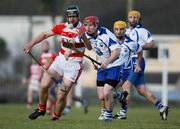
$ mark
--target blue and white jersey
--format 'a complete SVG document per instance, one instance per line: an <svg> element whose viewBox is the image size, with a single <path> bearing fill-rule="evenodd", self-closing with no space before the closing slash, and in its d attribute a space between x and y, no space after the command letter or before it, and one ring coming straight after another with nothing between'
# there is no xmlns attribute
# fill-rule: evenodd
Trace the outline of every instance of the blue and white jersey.
<svg viewBox="0 0 180 129"><path fill-rule="evenodd" d="M98 63L99 62L103 63L111 56L111 52L116 49L119 48L120 48L120 46L117 40L115 35L110 31L107 28L103 27L99 27L98 30L98 35L95 37L93 37L89 35L86 32L86 36L90 42L93 49L97 56ZM119 61L121 60L117 59L115 61L107 66L107 68L113 67L115 66L119 66Z"/></svg>
<svg viewBox="0 0 180 129"><path fill-rule="evenodd" d="M153 40L152 35L151 33L140 24L138 25L134 28L128 28L126 31L126 35L130 37L130 38L136 42L137 42L142 46L146 44L151 42Z"/></svg>
<svg viewBox="0 0 180 129"><path fill-rule="evenodd" d="M120 46L121 49L119 57L120 63L120 65L124 64L126 68L130 63L131 59L132 52L134 54L136 54L142 50L142 47L136 42L131 39L126 35L125 34L125 38L123 42L119 44L122 44L120 45L121 47Z"/></svg>

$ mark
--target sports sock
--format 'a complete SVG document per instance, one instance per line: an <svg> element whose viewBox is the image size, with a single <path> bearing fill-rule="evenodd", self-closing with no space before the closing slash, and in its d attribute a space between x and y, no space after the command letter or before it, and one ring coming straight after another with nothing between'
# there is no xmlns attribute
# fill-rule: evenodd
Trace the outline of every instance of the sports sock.
<svg viewBox="0 0 180 129"><path fill-rule="evenodd" d="M158 100L155 104L156 108L160 110L163 106L163 103L162 105L161 101Z"/></svg>
<svg viewBox="0 0 180 129"><path fill-rule="evenodd" d="M38 108L39 112L45 111L46 109L46 104L38 104Z"/></svg>

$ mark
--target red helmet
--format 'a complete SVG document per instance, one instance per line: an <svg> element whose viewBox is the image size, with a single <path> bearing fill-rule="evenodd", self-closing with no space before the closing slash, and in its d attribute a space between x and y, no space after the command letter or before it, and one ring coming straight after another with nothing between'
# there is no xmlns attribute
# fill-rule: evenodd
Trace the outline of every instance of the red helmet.
<svg viewBox="0 0 180 129"><path fill-rule="evenodd" d="M94 16L87 16L89 17L85 17L83 21L84 24L89 23L91 23L95 25L99 25L99 21L98 17Z"/></svg>

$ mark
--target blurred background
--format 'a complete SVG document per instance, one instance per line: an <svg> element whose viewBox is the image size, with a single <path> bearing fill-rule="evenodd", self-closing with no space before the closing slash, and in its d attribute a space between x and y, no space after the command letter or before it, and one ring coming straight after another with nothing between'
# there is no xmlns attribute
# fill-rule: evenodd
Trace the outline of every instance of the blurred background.
<svg viewBox="0 0 180 129"><path fill-rule="evenodd" d="M94 15L98 16L100 20L100 24L112 30L114 21L119 20L126 20L127 12L128 10L135 9L140 11L142 16L142 21L144 25L153 35L155 42L155 47L153 50L145 52L146 64L146 82L147 86L158 98L162 98L163 87L168 87L167 95L168 101L178 105L180 101L180 59L179 61L180 53L180 7L179 9L180 1L178 0L136 0L1 0L0 5L0 103L17 102L22 103L26 102L27 83L23 83L23 79L27 79L29 76L29 67L32 59L27 55L23 54L23 46L40 32L48 30L55 24L66 20L64 16L66 7L71 4L75 4L79 6L81 19L86 16L90 15ZM97 103L96 89L96 72L91 64L91 62L85 59L85 68L81 76L80 81L82 95L92 103ZM48 39L52 50L57 53L60 46L56 37ZM37 58L42 51L41 45L38 45L32 49ZM135 102L144 101L133 89L133 96L132 100ZM94 56L92 52L87 52L87 54Z"/></svg>

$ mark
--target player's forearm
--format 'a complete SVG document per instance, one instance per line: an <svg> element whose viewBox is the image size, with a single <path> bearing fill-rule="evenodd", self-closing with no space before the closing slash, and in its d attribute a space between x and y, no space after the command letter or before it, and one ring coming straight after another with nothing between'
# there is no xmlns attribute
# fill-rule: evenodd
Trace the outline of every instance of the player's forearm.
<svg viewBox="0 0 180 129"><path fill-rule="evenodd" d="M143 57L143 52L141 50L138 54L137 61L137 65L141 66L139 65L141 65L142 55Z"/></svg>
<svg viewBox="0 0 180 129"><path fill-rule="evenodd" d="M85 34L84 33L81 37L84 42L84 43L88 50L92 50L92 47L90 42L87 38Z"/></svg>
<svg viewBox="0 0 180 129"><path fill-rule="evenodd" d="M111 55L106 62L106 64L108 64L112 63L118 58L120 53L120 49L116 49L112 51Z"/></svg>
<svg viewBox="0 0 180 129"><path fill-rule="evenodd" d="M30 46L32 46L32 47L37 44L44 40L45 38L46 40L49 36L44 32L40 34L29 42Z"/></svg>
<svg viewBox="0 0 180 129"><path fill-rule="evenodd" d="M154 48L154 42L153 41L149 43L146 43L146 44L142 46L143 50L149 50L153 48Z"/></svg>

